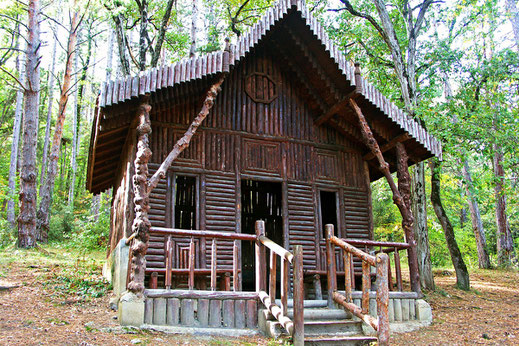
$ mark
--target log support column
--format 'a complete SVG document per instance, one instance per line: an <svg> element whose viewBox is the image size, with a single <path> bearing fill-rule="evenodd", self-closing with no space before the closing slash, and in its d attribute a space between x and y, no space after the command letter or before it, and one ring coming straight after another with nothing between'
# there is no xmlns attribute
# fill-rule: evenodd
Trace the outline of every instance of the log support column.
<svg viewBox="0 0 519 346"><path fill-rule="evenodd" d="M378 169L384 174L389 184L393 194L393 201L398 208L402 216L402 225L408 243L411 245L409 251L409 263L411 283L411 287L414 292L421 293L418 269L418 264L416 250L416 242L414 238L412 229L414 221L411 210L410 199L410 177L407 162L408 158L402 143L397 144L399 186L397 186L391 174L389 165L385 160L379 145L374 136L369 125L360 108L354 99L350 99L349 104L358 118L360 128L365 145L371 150L372 154L378 161L379 165Z"/></svg>
<svg viewBox="0 0 519 346"><path fill-rule="evenodd" d="M151 131L150 113L151 107L148 103L148 97L144 97L139 107L136 116L137 130L137 149L136 158L134 162L135 168L135 174L133 177L133 183L135 211L135 216L132 227L132 231L134 238L131 248L132 256L131 264L130 281L128 285L128 290L140 297L143 293L144 289L144 281L146 265L145 257L148 246L149 235L149 231L151 224L148 218L149 204L148 177L148 162L152 153L149 147L149 135Z"/></svg>

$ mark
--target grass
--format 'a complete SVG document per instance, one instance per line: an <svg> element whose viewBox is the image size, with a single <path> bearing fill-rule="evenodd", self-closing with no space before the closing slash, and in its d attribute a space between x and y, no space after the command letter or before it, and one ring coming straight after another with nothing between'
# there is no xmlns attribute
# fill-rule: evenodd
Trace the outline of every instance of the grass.
<svg viewBox="0 0 519 346"><path fill-rule="evenodd" d="M65 244L47 244L31 249L19 249L12 246L0 250L0 276L7 276L11 264L15 262L27 268L37 269L38 279L41 283L51 294L53 298L64 299L63 304L67 304L85 301L105 295L110 288L108 283L101 275L105 255L105 251L80 251Z"/></svg>

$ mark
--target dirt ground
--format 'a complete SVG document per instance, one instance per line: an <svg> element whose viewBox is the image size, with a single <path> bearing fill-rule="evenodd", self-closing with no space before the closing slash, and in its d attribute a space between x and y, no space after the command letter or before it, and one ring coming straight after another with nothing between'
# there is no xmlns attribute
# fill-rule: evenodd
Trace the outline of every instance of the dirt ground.
<svg viewBox="0 0 519 346"><path fill-rule="evenodd" d="M150 345L218 345L247 344L274 345L279 343L260 336L237 338L216 338L200 336L170 335L153 332L121 329L115 317L116 313L108 308L109 293L99 298L93 298L94 294L85 294L81 284L70 284L70 275L74 276L76 268L74 263L57 260L49 260L49 256L28 256L23 251L16 254L0 254L0 345L131 345L135 344ZM451 271L439 271L435 277L438 288L437 292L426 294L432 307L434 319L431 326L414 332L392 336L391 343L397 345L472 345L476 344L519 345L519 271L484 271L478 270L471 273L471 291L465 292L454 288L455 278ZM94 275L99 276L99 264L94 264Z"/></svg>

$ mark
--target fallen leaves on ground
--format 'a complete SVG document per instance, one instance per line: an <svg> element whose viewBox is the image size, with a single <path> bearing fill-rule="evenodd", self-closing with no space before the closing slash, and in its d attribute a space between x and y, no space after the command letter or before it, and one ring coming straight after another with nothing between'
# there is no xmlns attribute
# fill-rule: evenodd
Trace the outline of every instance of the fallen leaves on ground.
<svg viewBox="0 0 519 346"><path fill-rule="evenodd" d="M427 293L427 300L432 307L433 315L433 323L428 327L410 333L394 335L392 337L392 343L396 345L519 345L519 272L515 270L473 270L470 275L471 283L471 291L458 290L455 286L456 279L453 271L441 271L435 272L436 291Z"/></svg>

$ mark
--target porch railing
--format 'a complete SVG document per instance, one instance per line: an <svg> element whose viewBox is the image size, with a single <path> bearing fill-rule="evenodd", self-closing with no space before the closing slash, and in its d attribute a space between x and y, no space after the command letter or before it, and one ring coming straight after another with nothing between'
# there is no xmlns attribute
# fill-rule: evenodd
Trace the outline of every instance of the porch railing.
<svg viewBox="0 0 519 346"><path fill-rule="evenodd" d="M256 290L261 301L269 311L293 338L294 345L304 345L304 297L303 274L303 256L302 247L298 245L294 247L294 254L288 251L265 236L265 226L264 221L257 221L255 225L257 238L256 245ZM290 264L293 268L293 321L288 316L288 295L290 288ZM280 261L280 267L281 271L280 276L280 307L275 302L276 295L277 265L278 256ZM270 249L268 292L267 292L266 249Z"/></svg>
<svg viewBox="0 0 519 346"><path fill-rule="evenodd" d="M255 241L255 263L256 295L269 311L274 316L293 338L294 345L304 345L304 320L303 316L304 298L303 273L303 254L301 245L295 246L293 254L265 236L265 226L264 221L257 221L255 227L256 234L251 234L197 230L189 230L154 227L150 229L150 235L160 235L166 237L165 246L165 268L146 268L146 273L150 274L150 289L156 289L158 285L158 274L164 274L164 285L167 290L172 289L172 275L188 275L188 290L195 290L195 275L210 275L210 287L214 292L217 287L217 275L230 273L229 269L218 268L217 261L218 240L233 241L232 289L236 292L240 290L240 274L239 241ZM211 239L211 257L210 268L196 268L195 261L196 248L194 239ZM174 264L174 238L190 238L189 247L180 254L179 262L187 263L187 268L181 268ZM293 320L288 317L288 296L290 289L290 265L293 270ZM278 259L280 264L281 272L280 292L281 302L280 306L276 305L277 263ZM266 248L270 250L270 269L267 289L267 273ZM230 291L230 275L224 275L225 291Z"/></svg>
<svg viewBox="0 0 519 346"><path fill-rule="evenodd" d="M334 226L329 224L325 226L327 237L326 241L327 263L328 303L331 308L335 302L339 304L373 328L377 333L377 337L380 345L388 345L389 341L389 325L388 306L389 302L388 275L389 258L387 254L382 251L373 256L357 248L334 235ZM353 303L351 294L352 290L352 265L345 265L353 262L352 257L358 257L362 262L362 302L360 307ZM335 263L335 245L343 250L345 274L345 296L337 292L337 277ZM371 283L371 266L376 267L376 288L377 318L370 316L369 311Z"/></svg>
<svg viewBox="0 0 519 346"><path fill-rule="evenodd" d="M151 235L162 235L166 237L165 250L165 268L146 268L146 273L151 274L150 281L150 288L157 288L157 274L164 274L165 289L170 289L172 286L172 275L188 275L188 289L192 291L195 287L195 275L210 275L210 289L214 292L217 288L217 274L224 274L224 291L231 291L231 277L230 273L232 273L232 291L239 291L240 289L239 247L239 241L256 241L257 237L253 234L249 234L225 232L217 232L201 230L190 230L152 227L150 231ZM196 248L194 238L203 239L211 239L211 251L210 268L196 268L195 261ZM232 270L222 268L218 268L217 260L218 240L222 240L233 241L233 261ZM188 267L184 268L173 263L174 258L173 253L174 247L173 238L190 238L189 247L180 253L178 260Z"/></svg>
<svg viewBox="0 0 519 346"><path fill-rule="evenodd" d="M402 292L403 290L402 271L401 266L400 251L409 249L410 245L408 243L376 241L359 239L342 239L346 242L351 245L364 250L364 252L369 253L369 248L376 254L382 252L389 254L393 253L394 257L395 270L395 278L397 291ZM388 265L388 286L390 291L393 291L393 286L391 262L389 260ZM352 284L352 288L355 289L355 283L353 279ZM353 262L349 265L352 266Z"/></svg>

